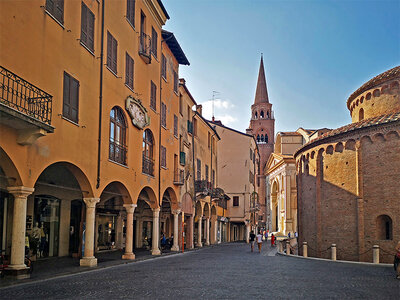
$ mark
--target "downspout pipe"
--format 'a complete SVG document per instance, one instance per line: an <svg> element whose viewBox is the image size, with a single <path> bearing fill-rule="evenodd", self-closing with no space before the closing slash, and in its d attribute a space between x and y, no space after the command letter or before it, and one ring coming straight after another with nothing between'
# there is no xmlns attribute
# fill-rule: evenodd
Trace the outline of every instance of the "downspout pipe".
<svg viewBox="0 0 400 300"><path fill-rule="evenodd" d="M101 15L102 13L101 34L101 41L100 64L100 73L99 96L99 116L98 139L98 145L97 168L97 177L96 188L97 190L100 186L100 177L101 161L100 163L101 155L101 145L102 123L102 115L103 93L103 71L104 49L104 22L105 0L102 0L102 10Z"/></svg>

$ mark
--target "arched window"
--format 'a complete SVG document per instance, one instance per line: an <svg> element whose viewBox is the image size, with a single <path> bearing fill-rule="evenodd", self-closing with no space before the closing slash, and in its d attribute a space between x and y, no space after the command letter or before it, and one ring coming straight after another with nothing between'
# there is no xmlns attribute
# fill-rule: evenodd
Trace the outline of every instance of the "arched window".
<svg viewBox="0 0 400 300"><path fill-rule="evenodd" d="M266 133L265 136L265 143L268 143L268 137Z"/></svg>
<svg viewBox="0 0 400 300"><path fill-rule="evenodd" d="M257 119L258 113L257 115L257 111L256 113L255 111L254 118Z"/></svg>
<svg viewBox="0 0 400 300"><path fill-rule="evenodd" d="M260 141L260 137L261 136L257 135L257 143L261 142Z"/></svg>
<svg viewBox="0 0 400 300"><path fill-rule="evenodd" d="M269 116L269 111L267 111L267 115L266 113L267 119L269 119L270 115Z"/></svg>
<svg viewBox="0 0 400 300"><path fill-rule="evenodd" d="M362 121L364 118L364 111L362 107L359 111L359 121Z"/></svg>
<svg viewBox="0 0 400 300"><path fill-rule="evenodd" d="M264 118L264 114L263 109L260 113L260 117L261 119Z"/></svg>
<svg viewBox="0 0 400 300"><path fill-rule="evenodd" d="M142 160L143 158L142 165L142 172L149 175L154 175L154 166L153 153L154 141L152 132L148 129L146 129L143 134L143 147Z"/></svg>
<svg viewBox="0 0 400 300"><path fill-rule="evenodd" d="M385 215L381 215L377 217L376 224L376 229L377 239L380 240L391 240L393 239L392 228L392 220L389 216Z"/></svg>
<svg viewBox="0 0 400 300"><path fill-rule="evenodd" d="M261 143L264 143L264 135L261 135Z"/></svg>
<svg viewBox="0 0 400 300"><path fill-rule="evenodd" d="M110 129L109 152L109 156L110 160L126 165L127 148L126 137L126 133L127 127L123 111L118 107L114 107L110 113Z"/></svg>

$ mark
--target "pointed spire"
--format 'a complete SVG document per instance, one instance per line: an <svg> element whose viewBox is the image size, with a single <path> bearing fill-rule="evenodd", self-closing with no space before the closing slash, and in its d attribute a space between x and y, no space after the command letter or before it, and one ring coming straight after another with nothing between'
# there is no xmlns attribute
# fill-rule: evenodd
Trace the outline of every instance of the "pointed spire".
<svg viewBox="0 0 400 300"><path fill-rule="evenodd" d="M267 88L263 61L263 56L261 53L261 60L260 65L258 78L256 92L254 104L266 102L269 103Z"/></svg>

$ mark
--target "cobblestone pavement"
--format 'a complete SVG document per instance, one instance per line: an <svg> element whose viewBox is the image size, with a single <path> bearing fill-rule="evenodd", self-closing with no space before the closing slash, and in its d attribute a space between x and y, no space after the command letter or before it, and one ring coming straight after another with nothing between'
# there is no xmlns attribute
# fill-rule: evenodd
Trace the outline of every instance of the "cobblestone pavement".
<svg viewBox="0 0 400 300"><path fill-rule="evenodd" d="M45 299L49 298L58 299L79 298L88 299L125 298L144 299L187 299L191 298L200 299L269 299L273 298L288 299L400 299L400 281L395 279L394 270L387 266L374 266L301 259L282 256L274 256L274 250L264 245L263 253L251 253L248 245L241 243L234 243L204 249L179 255L169 256L72 275L0 289L0 299Z"/></svg>

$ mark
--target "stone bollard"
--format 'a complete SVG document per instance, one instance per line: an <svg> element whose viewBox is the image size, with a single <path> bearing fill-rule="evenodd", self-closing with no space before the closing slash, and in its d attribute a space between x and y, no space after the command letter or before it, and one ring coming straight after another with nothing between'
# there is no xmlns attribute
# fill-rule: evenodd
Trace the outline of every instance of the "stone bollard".
<svg viewBox="0 0 400 300"><path fill-rule="evenodd" d="M373 245L373 263L379 264L379 245Z"/></svg>
<svg viewBox="0 0 400 300"><path fill-rule="evenodd" d="M282 253L283 251L283 244L281 240L278 245L279 245L279 252Z"/></svg>
<svg viewBox="0 0 400 300"><path fill-rule="evenodd" d="M307 242L303 242L303 257L308 257L307 248Z"/></svg>
<svg viewBox="0 0 400 300"><path fill-rule="evenodd" d="M290 241L288 240L286 240L286 254L289 255L290 255Z"/></svg>
<svg viewBox="0 0 400 300"><path fill-rule="evenodd" d="M331 260L336 261L336 244L332 244L331 247Z"/></svg>

